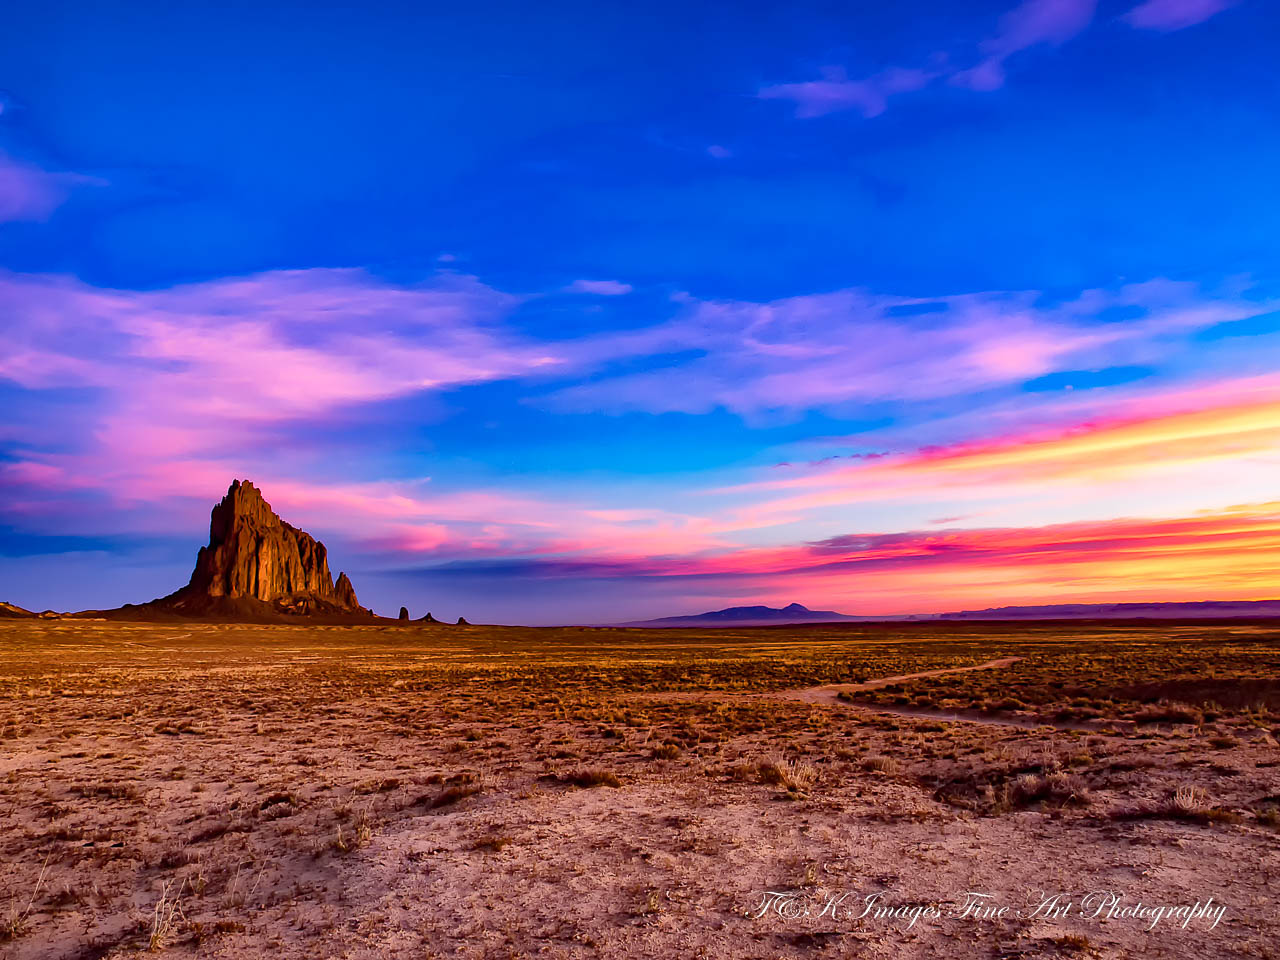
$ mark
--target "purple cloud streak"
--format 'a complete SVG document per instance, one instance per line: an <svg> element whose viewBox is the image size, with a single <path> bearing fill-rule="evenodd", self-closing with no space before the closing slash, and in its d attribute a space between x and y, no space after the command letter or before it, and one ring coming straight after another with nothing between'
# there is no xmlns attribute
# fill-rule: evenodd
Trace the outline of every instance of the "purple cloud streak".
<svg viewBox="0 0 1280 960"><path fill-rule="evenodd" d="M936 53L929 68L890 67L863 79L849 80L842 67L826 67L823 80L792 82L765 86L756 94L761 98L794 102L796 118L811 118L853 108L869 119L886 111L892 96L922 90L941 77L952 85L979 92L991 92L1003 86L1006 80L1005 63L1011 56L1039 46L1060 46L1086 30L1094 20L1097 0L1027 0L1000 17L996 32L978 45L981 60L964 70L951 66L954 58L945 53ZM1234 5L1235 0L1148 0L1128 12L1123 18L1134 28L1171 32L1195 25Z"/></svg>

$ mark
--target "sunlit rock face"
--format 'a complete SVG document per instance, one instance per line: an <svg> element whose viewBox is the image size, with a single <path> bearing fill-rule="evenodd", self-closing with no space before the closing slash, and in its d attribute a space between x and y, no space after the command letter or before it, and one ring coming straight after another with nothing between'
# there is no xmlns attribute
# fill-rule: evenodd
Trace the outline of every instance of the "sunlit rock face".
<svg viewBox="0 0 1280 960"><path fill-rule="evenodd" d="M328 566L326 546L306 533L281 520L251 482L235 480L224 498L212 509L209 545L200 549L192 576L185 593L210 597L249 598L270 603L282 601L306 606L318 601L352 611L360 609L353 586L343 572L335 586Z"/></svg>

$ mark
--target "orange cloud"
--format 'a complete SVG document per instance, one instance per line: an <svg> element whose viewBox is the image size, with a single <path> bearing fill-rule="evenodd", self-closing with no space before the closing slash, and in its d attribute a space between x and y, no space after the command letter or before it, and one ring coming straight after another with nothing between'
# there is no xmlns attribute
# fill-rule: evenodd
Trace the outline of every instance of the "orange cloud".
<svg viewBox="0 0 1280 960"><path fill-rule="evenodd" d="M1280 377L1233 381L1220 385L1215 404L1209 391L1202 389L1157 398L1103 420L1095 420L1054 431L1043 430L995 439L861 461L799 476L742 485L730 491L801 490L809 491L756 503L742 512L749 525L767 516L797 513L840 504L917 495L923 491L964 491L986 496L1007 487L1055 482L1085 486L1111 482L1131 482L1142 475L1190 469L1213 463L1225 464L1263 455L1280 455Z"/></svg>
<svg viewBox="0 0 1280 960"><path fill-rule="evenodd" d="M627 571L632 576L746 579L759 585L753 599L762 602L790 600L837 605L851 613L878 614L945 611L965 607L1031 603L1145 600L1266 599L1280 597L1280 502L1268 502L1182 517L1151 520L1130 518L1029 527L847 535L812 544L782 548L746 549L716 556L663 560L635 559ZM616 561L610 561L610 572L618 573Z"/></svg>

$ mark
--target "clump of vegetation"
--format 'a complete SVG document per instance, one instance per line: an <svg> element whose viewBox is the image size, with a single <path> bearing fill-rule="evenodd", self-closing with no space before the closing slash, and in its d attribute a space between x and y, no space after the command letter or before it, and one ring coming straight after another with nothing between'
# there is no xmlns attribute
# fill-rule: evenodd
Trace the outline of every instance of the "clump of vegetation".
<svg viewBox="0 0 1280 960"><path fill-rule="evenodd" d="M621 787L621 781L613 772L600 768L584 768L568 775L565 779L575 786L582 788L590 788L604 786L615 788Z"/></svg>
<svg viewBox="0 0 1280 960"><path fill-rule="evenodd" d="M336 852L341 853L351 852L367 845L372 839L372 825L367 809L357 811L354 818L345 832L342 823L338 825L336 835L330 842L329 847Z"/></svg>
<svg viewBox="0 0 1280 960"><path fill-rule="evenodd" d="M171 893L171 883L163 884L158 900L154 906L148 938L148 949L154 952L164 949L171 942L184 918L180 898L185 886L185 881L177 890Z"/></svg>
<svg viewBox="0 0 1280 960"><path fill-rule="evenodd" d="M1085 935L1072 933L1059 936L1051 939L1050 942L1061 949L1070 952L1082 953L1092 951L1093 945Z"/></svg>
<svg viewBox="0 0 1280 960"><path fill-rule="evenodd" d="M780 786L793 793L805 793L817 783L818 772L815 766L805 761L797 760L789 761L780 757L772 757L757 764L756 770L760 782Z"/></svg>
<svg viewBox="0 0 1280 960"><path fill-rule="evenodd" d="M199 734L203 732L190 721L175 722L167 720L160 722L153 728L153 732L163 735L175 736L186 733L191 734Z"/></svg>
<svg viewBox="0 0 1280 960"><path fill-rule="evenodd" d="M862 763L863 768L868 771L882 773L888 775L897 775L900 769L900 765L896 759L888 756L879 755L866 758Z"/></svg>
<svg viewBox="0 0 1280 960"><path fill-rule="evenodd" d="M1280 827L1280 807L1273 805L1269 805L1263 807L1255 812L1255 819L1259 825L1271 827Z"/></svg>
<svg viewBox="0 0 1280 960"><path fill-rule="evenodd" d="M1052 772L1045 774L1023 774L1014 781L1011 788L1011 800L1015 806L1025 806L1043 803L1055 803L1061 805L1087 805L1092 801L1088 787L1080 777L1062 772Z"/></svg>
<svg viewBox="0 0 1280 960"><path fill-rule="evenodd" d="M1238 813L1228 809L1213 806L1206 790L1196 786L1182 786L1169 793L1162 802L1118 813L1115 818L1123 820L1166 819L1198 824L1235 823L1241 819Z"/></svg>
<svg viewBox="0 0 1280 960"><path fill-rule="evenodd" d="M438 794L426 801L432 809L437 809L455 804L465 799L481 792L481 786L476 783L457 783L448 785Z"/></svg>
<svg viewBox="0 0 1280 960"><path fill-rule="evenodd" d="M1185 704L1162 702L1145 708L1133 714L1132 719L1139 724L1169 723L1174 724L1199 724L1204 722L1204 713L1199 709Z"/></svg>
<svg viewBox="0 0 1280 960"><path fill-rule="evenodd" d="M94 783L92 784L73 784L69 789L72 794L87 798L98 798L124 800L137 800L138 792L132 785L120 783Z"/></svg>
<svg viewBox="0 0 1280 960"><path fill-rule="evenodd" d="M484 836L476 840L472 845L472 849L493 852L498 852L513 842L511 837L494 833Z"/></svg>
<svg viewBox="0 0 1280 960"><path fill-rule="evenodd" d="M954 779L938 788L934 797L943 802L988 815L999 815L1033 807L1047 807L1058 809L1088 805L1093 801L1089 786L1081 776L1060 770L1056 761L1029 767L1004 765L991 769L977 771Z"/></svg>
<svg viewBox="0 0 1280 960"><path fill-rule="evenodd" d="M30 893L24 906L19 908L16 901L12 903L9 912L0 924L0 942L16 940L27 933L30 927L29 920L35 901L44 883L48 865L47 856L38 878Z"/></svg>

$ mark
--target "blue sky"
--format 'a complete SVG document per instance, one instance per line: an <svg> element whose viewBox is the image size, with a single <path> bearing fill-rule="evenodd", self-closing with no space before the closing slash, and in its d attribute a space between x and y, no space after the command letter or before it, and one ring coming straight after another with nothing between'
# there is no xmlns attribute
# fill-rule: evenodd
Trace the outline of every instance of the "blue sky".
<svg viewBox="0 0 1280 960"><path fill-rule="evenodd" d="M1204 442L1209 454L1155 461L1152 474L1101 478L1082 468L1054 491L992 475L976 487L946 474L932 490L903 483L865 501L847 464L918 463L938 447L1031 443L1142 422L1268 403L1276 369L1280 72L1274 69L1275 6L1255 0L1029 0L1025 3L514 5L66 2L15 9L0 43L0 259L13 348L0 373L9 424L0 435L0 590L15 602L62 608L139 601L184 581L210 505L234 476L250 476L286 516L323 536L369 603L504 620L629 619L748 599L882 612L971 603L1113 596L1105 578L963 579L925 551L910 575L803 573L804 557L834 537L1042 529L1065 523L1164 522L1247 503L1269 517L1274 424ZM1254 596L1263 573L1204 579L1209 563L1168 562L1158 575L1134 570L1123 592ZM764 505L778 471L832 494L781 513Z"/></svg>

